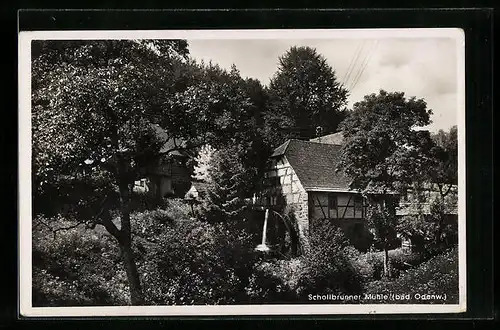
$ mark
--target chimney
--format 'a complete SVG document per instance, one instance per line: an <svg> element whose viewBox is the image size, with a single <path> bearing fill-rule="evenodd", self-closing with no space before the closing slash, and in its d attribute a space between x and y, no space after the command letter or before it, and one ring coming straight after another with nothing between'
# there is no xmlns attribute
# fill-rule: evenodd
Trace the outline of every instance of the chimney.
<svg viewBox="0 0 500 330"><path fill-rule="evenodd" d="M318 142L321 143L322 129L322 127L321 126L317 126L316 129L316 135L318 139Z"/></svg>

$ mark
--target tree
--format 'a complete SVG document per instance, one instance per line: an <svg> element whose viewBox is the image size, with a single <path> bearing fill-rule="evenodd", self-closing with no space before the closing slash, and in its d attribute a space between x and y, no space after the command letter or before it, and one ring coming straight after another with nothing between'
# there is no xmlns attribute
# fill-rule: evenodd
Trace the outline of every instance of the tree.
<svg viewBox="0 0 500 330"><path fill-rule="evenodd" d="M306 47L291 47L284 55L280 57L278 70L270 81L268 92L268 108L265 115L269 138L273 145L279 145L288 138L310 139L316 136L316 127L321 126L324 134L336 132L339 123L345 118L346 113L344 109L347 101L348 92L337 80L335 72L322 55L318 54L314 48Z"/></svg>
<svg viewBox="0 0 500 330"><path fill-rule="evenodd" d="M428 172L429 181L435 184L438 188L439 194L439 198L433 202L432 208L435 219L437 223L434 236L436 244L440 244L442 239L442 234L445 222L445 216L453 207L456 202L455 198L448 198L449 194L456 194L456 190L452 188L458 184L458 153L457 130L457 126L452 126L448 133L442 130L431 136L434 143L434 146L432 154L434 158L434 164Z"/></svg>
<svg viewBox="0 0 500 330"><path fill-rule="evenodd" d="M209 145L205 145L200 148L199 154L195 158L196 165L194 167L194 172L192 176L194 180L195 180L207 183L210 180L209 169L211 165L211 161L213 157L215 150Z"/></svg>
<svg viewBox="0 0 500 330"><path fill-rule="evenodd" d="M209 221L227 223L239 219L246 206L245 202L246 190L244 186L247 181L249 174L245 169L242 162L237 153L237 149L233 148L225 149L215 152L211 160L208 169L208 186L206 199L204 202L204 215Z"/></svg>
<svg viewBox="0 0 500 330"><path fill-rule="evenodd" d="M345 139L338 166L338 170L342 171L352 178L351 188L361 191L366 195L369 203L368 217L384 250L384 266L385 274L389 275L388 251L390 238L395 232L396 219L395 212L395 206L397 202L397 193L403 191L416 180L420 180L424 178L426 171L432 162L429 151L432 146L429 132L415 129L429 124L432 111L428 109L424 100L413 97L406 100L404 93L390 93L382 90L377 94L366 95L363 100L354 104L353 110L340 126Z"/></svg>
<svg viewBox="0 0 500 330"><path fill-rule="evenodd" d="M181 40L105 40L101 41L35 41L32 45L32 68L33 170L35 176L36 194L42 195L48 186L61 185L61 177L74 181L80 179L79 173L86 171L83 177L104 177L108 187L113 187L119 197L119 227L112 220L109 208L105 202L109 189L93 195L94 199L102 199L100 212L77 220L87 222L91 228L98 224L104 226L119 244L129 284L131 303L135 305L143 304L143 295L132 246L130 215L130 189L140 170L157 152L164 142L155 133L152 124L157 123L165 111L164 102L176 87L178 72L175 67L180 65L188 54L187 43Z"/></svg>
<svg viewBox="0 0 500 330"><path fill-rule="evenodd" d="M211 146L213 154L209 162L203 149L198 156L195 168L198 172L208 166L219 171L236 174L230 171L239 169L245 173L246 181L233 188L238 190L238 195L251 195L256 189L267 158L271 150L264 140L261 119L263 96L262 86L256 81L251 79L243 79L235 66L228 71L210 63L206 65L202 63L196 65L196 73L191 86L181 93L177 93L171 104L172 114L163 119L169 121L168 125L190 130L191 133L179 130L179 134L184 137L196 136L195 141L198 146L207 145ZM211 180L214 185L222 184L223 181ZM207 173L206 168L202 170L201 177ZM212 172L211 176L218 176L223 174ZM188 121L189 127L181 124ZM223 158L228 164L221 164ZM210 181L207 177L203 177L205 181ZM235 168L230 169L234 164Z"/></svg>
<svg viewBox="0 0 500 330"><path fill-rule="evenodd" d="M457 130L457 126L452 126L448 132L441 130L431 136L434 143L433 154L436 164L429 173L429 179L437 184L441 196L446 196L449 192L452 186L457 184L458 178L458 153Z"/></svg>
<svg viewBox="0 0 500 330"><path fill-rule="evenodd" d="M423 182L415 182L407 195L406 204L412 209L416 211L412 214L403 217L398 225L401 230L408 233L419 236L439 247L443 239L443 234L449 237L456 234L456 224L447 224L445 220L447 216L456 210L457 200L458 162L457 127L453 125L448 132L441 130L436 133L431 135L432 144L429 150L429 155L431 162L427 169L423 174ZM428 209L423 206L428 205Z"/></svg>
<svg viewBox="0 0 500 330"><path fill-rule="evenodd" d="M200 63L196 65L197 70L193 85L181 93L177 93L171 105L174 114L165 119L170 121L169 126L177 122L179 127L186 128L197 134L196 145L211 145L210 155L202 148L196 159L197 163L195 167L196 177L208 183L208 200L206 204L208 213L218 214L208 217L222 219L226 217L235 218L244 202L245 197L250 196L258 189L259 179L264 169L265 162L271 150L264 140L261 119L263 96L262 86L256 81L251 79L243 79L235 66L228 71L223 69L216 65ZM189 127L181 126L181 122L190 122ZM179 134L191 135L179 130Z"/></svg>

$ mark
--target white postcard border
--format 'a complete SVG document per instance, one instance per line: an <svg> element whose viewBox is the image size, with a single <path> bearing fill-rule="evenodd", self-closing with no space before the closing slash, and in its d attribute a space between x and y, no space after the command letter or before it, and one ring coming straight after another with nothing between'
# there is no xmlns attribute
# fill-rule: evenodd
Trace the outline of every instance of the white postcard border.
<svg viewBox="0 0 500 330"><path fill-rule="evenodd" d="M465 143L465 39L463 30L456 28L413 28L411 29L325 29L241 30L154 30L84 31L34 31L20 32L18 43L19 61L18 65L19 79L19 196L19 314L24 317L93 316L168 316L265 315L324 315L347 314L390 314L457 313L466 311L466 234ZM459 223L458 227L459 243L459 304L406 304L402 305L390 304L346 304L236 305L210 306L109 306L87 307L32 307L32 251L31 156L31 41L43 39L59 40L82 39L149 39L175 38L190 39L325 39L416 38L455 38L457 47L457 111L458 125L459 194L458 201Z"/></svg>

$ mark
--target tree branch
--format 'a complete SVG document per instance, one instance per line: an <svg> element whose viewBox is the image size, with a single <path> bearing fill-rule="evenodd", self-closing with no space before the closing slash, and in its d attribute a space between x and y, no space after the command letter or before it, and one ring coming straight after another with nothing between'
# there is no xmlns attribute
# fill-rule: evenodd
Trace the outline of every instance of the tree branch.
<svg viewBox="0 0 500 330"><path fill-rule="evenodd" d="M73 225L66 227L60 227L55 229L47 223L44 221L40 219L37 219L38 223L35 226L35 228L40 224L44 225L47 228L53 233L53 239L57 238L56 237L57 232L66 230L70 230L75 228L84 223L80 222L79 222Z"/></svg>
<svg viewBox="0 0 500 330"><path fill-rule="evenodd" d="M89 220L90 225L86 226L92 229L96 228L95 227L95 224L101 224L101 221L98 220L106 209L105 204L106 201L108 197L106 195L100 204L101 209L100 210L94 217L90 222Z"/></svg>
<svg viewBox="0 0 500 330"><path fill-rule="evenodd" d="M109 233L119 241L121 241L121 230L119 230L113 222L108 218L101 218L101 221L97 222L97 224L103 225Z"/></svg>
<svg viewBox="0 0 500 330"><path fill-rule="evenodd" d="M61 227L54 230L53 229L54 238L55 240L56 234L58 231L69 230L73 229L84 223L80 222L79 222L74 225L73 225L66 227Z"/></svg>
<svg viewBox="0 0 500 330"><path fill-rule="evenodd" d="M448 188L444 194L442 194L442 196L443 198L447 196L449 192L450 192L453 185L451 184L449 184Z"/></svg>
<svg viewBox="0 0 500 330"><path fill-rule="evenodd" d="M39 227L37 226L41 224L43 225L51 231L53 230L52 227L42 220L38 219L36 224L35 224L34 228Z"/></svg>

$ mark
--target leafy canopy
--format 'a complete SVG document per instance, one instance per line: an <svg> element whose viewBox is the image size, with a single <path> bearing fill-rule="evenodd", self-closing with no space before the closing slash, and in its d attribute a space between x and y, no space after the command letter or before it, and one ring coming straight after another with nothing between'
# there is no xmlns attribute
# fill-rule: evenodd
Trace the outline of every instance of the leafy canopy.
<svg viewBox="0 0 500 330"><path fill-rule="evenodd" d="M268 110L265 116L270 137L274 144L278 145L288 138L299 138L308 139L316 136L316 127L321 126L324 134L335 132L339 124L345 116L344 108L346 104L348 92L338 81L335 72L322 55L318 54L314 48L306 47L291 47L284 55L280 57L278 70L270 82L268 90L269 97Z"/></svg>
<svg viewBox="0 0 500 330"><path fill-rule="evenodd" d="M458 180L458 153L457 130L457 126L452 126L448 132L441 130L431 136L434 143L433 155L436 163L429 172L429 178L431 182L443 184L457 184Z"/></svg>
<svg viewBox="0 0 500 330"><path fill-rule="evenodd" d="M104 40L100 41L33 41L32 109L34 165L36 177L40 184L47 183L60 174L73 174L75 169L85 165L101 165L116 175L118 163L126 162L129 167L126 171L133 173L143 160L157 152L164 141L158 138L151 124L157 121L164 109L162 100L176 85L176 65L180 65L187 54L187 45L184 41L158 40Z"/></svg>
<svg viewBox="0 0 500 330"><path fill-rule="evenodd" d="M416 180L423 177L431 161L429 152L432 147L429 131L415 129L428 125L430 121L431 110L427 108L426 103L423 99L405 98L404 93L395 92L391 93L382 90L377 94L366 95L362 101L355 103L352 111L346 119L340 125L345 138L338 169L343 171L352 178L351 188L363 190L367 189L384 193L402 189Z"/></svg>

